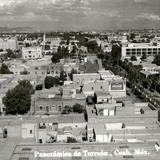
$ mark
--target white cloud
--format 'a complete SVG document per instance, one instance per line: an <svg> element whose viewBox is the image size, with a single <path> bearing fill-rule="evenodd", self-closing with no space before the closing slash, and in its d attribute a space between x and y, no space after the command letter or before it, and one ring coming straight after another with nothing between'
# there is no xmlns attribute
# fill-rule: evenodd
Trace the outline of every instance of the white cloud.
<svg viewBox="0 0 160 160"><path fill-rule="evenodd" d="M146 1L148 0L133 0L137 3L147 2Z"/></svg>
<svg viewBox="0 0 160 160"><path fill-rule="evenodd" d="M36 15L36 14L32 12L29 12L23 15L11 16L13 15L0 16L1 21L9 21L24 22L31 22L42 21L46 22L53 21L57 21L57 19L53 19L48 15Z"/></svg>
<svg viewBox="0 0 160 160"><path fill-rule="evenodd" d="M156 21L160 21L160 15L152 14L146 13L142 13L144 14L138 15L138 18L144 18L150 20Z"/></svg>
<svg viewBox="0 0 160 160"><path fill-rule="evenodd" d="M27 1L28 0L0 0L0 7L5 7L18 5Z"/></svg>

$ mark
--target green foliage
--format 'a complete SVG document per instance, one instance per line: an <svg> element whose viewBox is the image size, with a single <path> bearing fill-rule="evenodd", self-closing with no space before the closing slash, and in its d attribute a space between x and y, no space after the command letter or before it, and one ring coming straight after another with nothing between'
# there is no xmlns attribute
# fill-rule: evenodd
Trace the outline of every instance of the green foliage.
<svg viewBox="0 0 160 160"><path fill-rule="evenodd" d="M67 106L69 105L65 106L62 112L62 114L68 114L73 111L71 106Z"/></svg>
<svg viewBox="0 0 160 160"><path fill-rule="evenodd" d="M68 47L61 46L63 47L59 46L57 52L53 54L52 59L51 57L52 63L59 63L60 61L60 59L66 58L70 56L69 52Z"/></svg>
<svg viewBox="0 0 160 160"><path fill-rule="evenodd" d="M130 35L130 39L133 40L134 40L136 35L134 34L136 33L131 33Z"/></svg>
<svg viewBox="0 0 160 160"><path fill-rule="evenodd" d="M73 106L73 112L78 113L84 113L84 107L81 105L77 103Z"/></svg>
<svg viewBox="0 0 160 160"><path fill-rule="evenodd" d="M137 61L137 60L136 56L132 55L130 59L132 61Z"/></svg>
<svg viewBox="0 0 160 160"><path fill-rule="evenodd" d="M153 63L157 64L156 65L160 66L160 54L157 54L154 58Z"/></svg>
<svg viewBox="0 0 160 160"><path fill-rule="evenodd" d="M72 82L73 80L73 74L77 74L77 69L76 71L73 67L70 74L70 78Z"/></svg>
<svg viewBox="0 0 160 160"><path fill-rule="evenodd" d="M74 44L73 46L73 50L72 48L71 55L69 56L74 56L76 54L77 48Z"/></svg>
<svg viewBox="0 0 160 160"><path fill-rule="evenodd" d="M66 80L66 76L67 77L65 72L63 70L60 72L60 76L59 79L62 83Z"/></svg>
<svg viewBox="0 0 160 160"><path fill-rule="evenodd" d="M14 89L8 90L8 91L3 99L3 102L6 108L6 114L14 114L12 115L19 114L23 114L27 113L30 109L31 103L31 95L33 92L33 88L29 81L27 80L22 80L24 81L19 81L19 83Z"/></svg>
<svg viewBox="0 0 160 160"><path fill-rule="evenodd" d="M112 48L111 55L113 63L113 64L117 64L121 58L121 48L119 46L115 45L113 45Z"/></svg>
<svg viewBox="0 0 160 160"><path fill-rule="evenodd" d="M6 57L7 55L7 58L19 58L19 54L18 56L14 51L10 49L6 49L7 53Z"/></svg>
<svg viewBox="0 0 160 160"><path fill-rule="evenodd" d="M76 143L77 141L75 138L71 137L67 137L67 143Z"/></svg>
<svg viewBox="0 0 160 160"><path fill-rule="evenodd" d="M96 54L100 52L101 52L101 47L99 47L96 41L90 41L86 43L85 46L86 46L89 53L93 53Z"/></svg>
<svg viewBox="0 0 160 160"><path fill-rule="evenodd" d="M43 84L38 84L35 89L38 90L42 90L43 88Z"/></svg>
<svg viewBox="0 0 160 160"><path fill-rule="evenodd" d="M3 63L2 64L0 68L0 74L13 74L9 69L7 65Z"/></svg>
<svg viewBox="0 0 160 160"><path fill-rule="evenodd" d="M147 57L146 54L143 54L141 58L142 61L146 60Z"/></svg>
<svg viewBox="0 0 160 160"><path fill-rule="evenodd" d="M61 58L59 54L57 53L53 54L53 55L51 59L52 63L59 63Z"/></svg>
<svg viewBox="0 0 160 160"><path fill-rule="evenodd" d="M85 111L84 106L81 105L77 103L76 104L72 106L73 107L66 105L68 106L65 106L62 112L62 114L68 114L72 112L77 113L84 113Z"/></svg>
<svg viewBox="0 0 160 160"><path fill-rule="evenodd" d="M50 50L50 45L46 44L48 45L45 45L45 50Z"/></svg>
<svg viewBox="0 0 160 160"><path fill-rule="evenodd" d="M25 69L23 69L25 70L20 73L22 75L26 75L30 73Z"/></svg>
<svg viewBox="0 0 160 160"><path fill-rule="evenodd" d="M45 78L44 85L45 83L45 88L48 89L49 89L54 86L59 84L59 78L57 77L48 76Z"/></svg>
<svg viewBox="0 0 160 160"><path fill-rule="evenodd" d="M33 94L34 92L33 87L30 82L29 80L22 80L18 82L19 84L19 86L21 86L27 91L28 91L29 94Z"/></svg>

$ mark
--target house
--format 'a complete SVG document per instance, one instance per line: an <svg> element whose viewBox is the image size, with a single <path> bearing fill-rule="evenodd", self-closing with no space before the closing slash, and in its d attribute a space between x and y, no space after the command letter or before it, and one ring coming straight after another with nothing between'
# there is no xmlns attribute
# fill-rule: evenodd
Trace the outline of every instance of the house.
<svg viewBox="0 0 160 160"><path fill-rule="evenodd" d="M38 59L42 58L42 48L40 47L22 47L22 55L23 59Z"/></svg>
<svg viewBox="0 0 160 160"><path fill-rule="evenodd" d="M60 116L59 119L60 120L58 125L58 129L57 142L67 142L67 138L70 137L76 139L76 141L81 142L82 142L83 137L85 137L86 131L87 122L86 121L83 114L74 114L72 115L68 115Z"/></svg>
<svg viewBox="0 0 160 160"><path fill-rule="evenodd" d="M58 76L59 77L61 72L63 69L63 65L59 63L55 63L57 64L50 64L48 67L48 68L47 72L48 76L53 76L54 77Z"/></svg>
<svg viewBox="0 0 160 160"><path fill-rule="evenodd" d="M35 123L29 123L25 122L27 123L22 123L21 127L22 131L22 138L26 139L27 138L35 138L35 136L37 132L37 128L35 127L37 127Z"/></svg>
<svg viewBox="0 0 160 160"><path fill-rule="evenodd" d="M99 60L95 60L93 64L92 62L88 60L88 61L83 64L81 64L79 65L79 69L80 73L98 73L99 68L98 61Z"/></svg>

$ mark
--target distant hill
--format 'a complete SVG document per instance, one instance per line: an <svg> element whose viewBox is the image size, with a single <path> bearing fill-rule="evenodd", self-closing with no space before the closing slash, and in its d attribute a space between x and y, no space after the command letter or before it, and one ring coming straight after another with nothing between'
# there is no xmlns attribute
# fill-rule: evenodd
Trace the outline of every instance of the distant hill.
<svg viewBox="0 0 160 160"><path fill-rule="evenodd" d="M0 32L32 32L33 30L33 28L29 27L0 27Z"/></svg>

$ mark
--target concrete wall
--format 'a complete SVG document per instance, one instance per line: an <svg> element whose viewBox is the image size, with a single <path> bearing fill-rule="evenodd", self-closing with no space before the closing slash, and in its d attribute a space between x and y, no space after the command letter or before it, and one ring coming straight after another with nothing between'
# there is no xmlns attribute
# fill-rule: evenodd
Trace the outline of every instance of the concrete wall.
<svg viewBox="0 0 160 160"><path fill-rule="evenodd" d="M28 138L35 138L36 131L37 129L35 124L31 123L25 123L23 124L22 125L22 138L25 138L23 139Z"/></svg>
<svg viewBox="0 0 160 160"><path fill-rule="evenodd" d="M21 126L19 125L10 125L6 127L7 129L7 133L8 137L12 137L10 138L14 137L18 137L21 138L22 137Z"/></svg>
<svg viewBox="0 0 160 160"><path fill-rule="evenodd" d="M59 129L66 127L79 128L85 128L87 124L88 123L84 122L82 123L59 123L58 126Z"/></svg>

